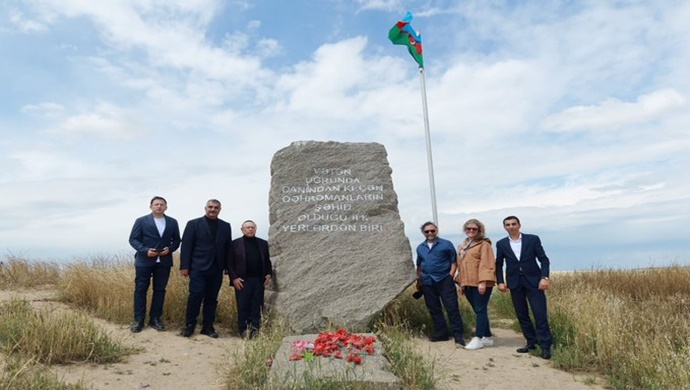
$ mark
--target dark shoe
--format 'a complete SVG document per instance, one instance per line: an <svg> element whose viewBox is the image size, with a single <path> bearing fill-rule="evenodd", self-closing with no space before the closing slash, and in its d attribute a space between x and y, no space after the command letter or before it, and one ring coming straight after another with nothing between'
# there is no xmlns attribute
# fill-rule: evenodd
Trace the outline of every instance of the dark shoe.
<svg viewBox="0 0 690 390"><path fill-rule="evenodd" d="M133 333L138 333L142 331L144 327L144 323L143 321L139 321L132 325L131 324L130 331Z"/></svg>
<svg viewBox="0 0 690 390"><path fill-rule="evenodd" d="M219 334L212 328L205 328L200 331L200 334L206 335L211 338L219 338Z"/></svg>
<svg viewBox="0 0 690 390"><path fill-rule="evenodd" d="M536 346L534 345L528 345L530 344L526 345L517 349L516 352L519 353L527 353L532 350L536 349Z"/></svg>
<svg viewBox="0 0 690 390"><path fill-rule="evenodd" d="M465 339L458 339L460 340L455 340L455 344L457 348L463 348L467 345L466 344L464 340Z"/></svg>
<svg viewBox="0 0 690 390"><path fill-rule="evenodd" d="M195 328L195 326L186 326L181 332L180 334L184 337L190 337L193 335Z"/></svg>
<svg viewBox="0 0 690 390"><path fill-rule="evenodd" d="M151 318L150 323L149 321L149 326L154 329L158 331L165 331L165 326L159 318Z"/></svg>
<svg viewBox="0 0 690 390"><path fill-rule="evenodd" d="M542 358L547 360L551 359L552 356L551 349L549 348L545 349L542 349L541 356Z"/></svg>
<svg viewBox="0 0 690 390"><path fill-rule="evenodd" d="M429 340L432 342L440 342L449 340L449 336L447 335L434 335L429 338Z"/></svg>

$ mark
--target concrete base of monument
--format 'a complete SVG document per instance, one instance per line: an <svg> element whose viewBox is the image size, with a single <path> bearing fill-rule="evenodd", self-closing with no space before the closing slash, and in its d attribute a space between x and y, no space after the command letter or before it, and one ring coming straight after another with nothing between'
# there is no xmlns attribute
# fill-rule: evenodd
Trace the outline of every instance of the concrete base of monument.
<svg viewBox="0 0 690 390"><path fill-rule="evenodd" d="M290 357L294 354L293 345L294 341L315 341L317 334L307 334L303 335L285 337L273 360L270 375L270 388L308 388L309 384L313 384L321 381L334 382L351 382L357 389L402 389L402 382L392 373L390 364L384 356L384 347L378 339L374 344L374 353L370 355L365 353L361 354L362 361L360 365L346 361L344 353L342 359L330 357L316 356L310 361L305 359L290 361ZM376 336L373 334L361 334L365 336Z"/></svg>

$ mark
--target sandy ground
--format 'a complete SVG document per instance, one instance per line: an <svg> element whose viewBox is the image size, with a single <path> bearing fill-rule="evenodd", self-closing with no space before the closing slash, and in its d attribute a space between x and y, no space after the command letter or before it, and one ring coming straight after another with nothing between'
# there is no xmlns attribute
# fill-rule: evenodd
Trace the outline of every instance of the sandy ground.
<svg viewBox="0 0 690 390"><path fill-rule="evenodd" d="M537 356L516 353L516 349L524 345L525 341L522 335L506 329L492 329L496 345L472 351L456 348L453 341L431 343L425 339L415 339L414 341L424 355L435 362L435 369L441 379L440 388L447 389L479 390L486 389L556 389L560 390L597 389L604 389L603 380L590 375L576 375L552 368L551 362Z"/></svg>
<svg viewBox="0 0 690 390"><path fill-rule="evenodd" d="M223 329L217 329L221 337L215 340L197 333L189 339L179 335L179 328L161 332L146 327L141 333L131 334L128 326L116 325L94 317L95 322L103 327L110 336L128 346L143 348L141 352L130 355L124 363L103 365L89 364L75 364L51 367L57 376L64 382L73 383L80 381L94 389L146 389L154 390L185 389L224 389L221 365L229 362L234 352L241 348L243 340L223 334ZM0 291L0 302L16 297L30 301L34 307L51 310L68 310L67 306L55 301L55 292L50 290L32 290L28 291Z"/></svg>
<svg viewBox="0 0 690 390"><path fill-rule="evenodd" d="M142 352L131 355L125 363L105 365L79 364L53 367L54 373L64 381L72 383L80 380L95 389L223 389L222 365L229 363L245 341L223 333L223 329L218 329L221 336L218 340L197 334L188 339L180 336L177 329L159 332L147 327L140 334L132 334L127 326L115 325L99 319L93 320L100 325L115 339L132 346L143 348ZM535 356L515 353L515 349L523 345L524 339L513 331L495 328L495 346L473 351L456 348L453 342L432 343L424 339L414 339L421 353L434 363L436 371L441 378L440 388L471 390L502 388L575 390L580 389L604 389L602 380L589 375L575 375L552 368L550 362ZM0 302L16 297L30 301L34 306L51 310L68 310L68 308L54 300L55 294L53 290L29 290L25 291L0 291Z"/></svg>

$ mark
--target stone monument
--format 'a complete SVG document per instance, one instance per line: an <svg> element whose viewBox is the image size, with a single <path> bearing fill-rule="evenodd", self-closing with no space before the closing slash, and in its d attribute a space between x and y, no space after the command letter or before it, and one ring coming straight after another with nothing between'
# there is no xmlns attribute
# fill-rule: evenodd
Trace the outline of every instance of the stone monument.
<svg viewBox="0 0 690 390"><path fill-rule="evenodd" d="M269 244L275 271L273 284L267 293L267 305L284 317L295 334L324 330L329 324L346 327L351 331L362 331L383 308L414 281L415 272L410 245L404 233L404 225L400 218L397 199L384 146L376 143L352 143L300 141L276 152L271 163L270 216Z"/></svg>

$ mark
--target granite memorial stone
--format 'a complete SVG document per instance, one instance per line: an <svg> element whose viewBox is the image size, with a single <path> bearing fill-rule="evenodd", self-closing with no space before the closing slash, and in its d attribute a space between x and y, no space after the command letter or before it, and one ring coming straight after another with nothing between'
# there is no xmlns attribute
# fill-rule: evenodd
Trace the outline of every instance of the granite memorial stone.
<svg viewBox="0 0 690 390"><path fill-rule="evenodd" d="M275 153L271 164L270 217L269 243L275 270L273 283L267 294L267 304L286 319L293 332L298 334L323 330L329 324L346 327L351 331L361 331L392 300L414 281L415 273L410 244L404 233L404 225L400 218L387 155L383 145L375 143L351 143L299 141Z"/></svg>

